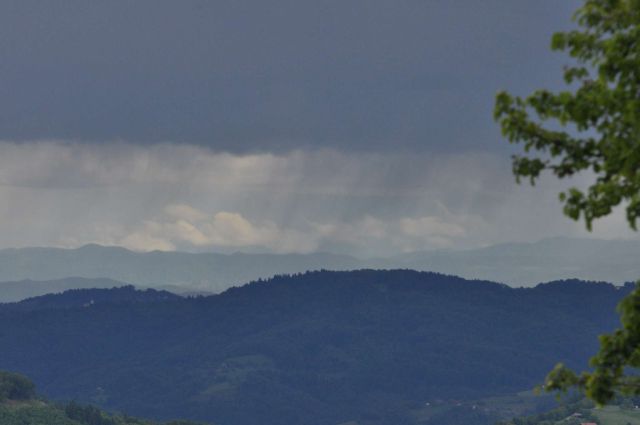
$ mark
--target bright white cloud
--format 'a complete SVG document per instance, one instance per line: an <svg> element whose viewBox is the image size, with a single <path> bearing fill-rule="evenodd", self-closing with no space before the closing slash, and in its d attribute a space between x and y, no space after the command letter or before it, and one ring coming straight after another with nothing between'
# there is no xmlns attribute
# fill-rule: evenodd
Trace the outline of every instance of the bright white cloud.
<svg viewBox="0 0 640 425"><path fill-rule="evenodd" d="M317 235L280 227L270 221L252 223L239 213L222 211L209 215L190 206L183 205L170 205L165 208L165 214L143 223L137 227L128 235L120 240L117 244L136 250L166 249L171 250L178 246L205 247L220 248L231 247L240 249L244 247L263 247L275 252L310 252L317 248Z"/></svg>
<svg viewBox="0 0 640 425"><path fill-rule="evenodd" d="M170 242L165 238L160 238L151 236L147 233L143 232L134 232L125 237L120 240L118 245L120 245L133 250L140 251L172 251L176 249L175 245Z"/></svg>
<svg viewBox="0 0 640 425"><path fill-rule="evenodd" d="M369 216L350 223L318 223L310 222L298 229L285 228L271 221L251 222L239 213L222 211L214 214L207 214L193 207L183 204L167 206L163 214L151 220L147 220L115 243L136 250L172 250L179 246L223 248L263 247L275 252L312 252L318 250L324 241L336 241L355 247L370 245L388 244L402 252L431 247L449 247L467 234L464 226L470 223L463 217L449 217L450 222L439 216L392 219L385 221Z"/></svg>

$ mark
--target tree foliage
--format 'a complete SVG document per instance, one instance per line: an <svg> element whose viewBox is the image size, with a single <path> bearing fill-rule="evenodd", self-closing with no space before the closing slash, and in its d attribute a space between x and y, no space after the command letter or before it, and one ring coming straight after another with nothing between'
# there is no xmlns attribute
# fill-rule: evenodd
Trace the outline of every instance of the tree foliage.
<svg viewBox="0 0 640 425"><path fill-rule="evenodd" d="M160 422L136 418L123 414L110 414L91 405L80 404L73 401L66 404L52 403L35 395L35 385L27 378L21 374L5 371L0 371L0 424L5 425L136 425L204 425L206 424L183 420Z"/></svg>
<svg viewBox="0 0 640 425"><path fill-rule="evenodd" d="M35 385L27 378L19 374L4 371L0 371L0 402L7 400L12 400L19 401L31 399L35 397Z"/></svg>
<svg viewBox="0 0 640 425"><path fill-rule="evenodd" d="M594 220L609 215L616 206L624 206L630 228L636 230L640 211L640 0L586 0L573 17L578 27L572 31L556 33L552 39L552 49L567 52L573 60L573 65L564 68L564 78L569 88L562 91L539 90L524 98L501 92L496 97L495 118L501 125L504 136L511 142L523 144L525 153L513 157L513 171L517 179L528 178L533 185L544 171L548 170L560 179L584 172L593 174L592 184L585 190L574 188L560 194L565 214L576 220L583 220L590 231ZM608 402L617 392L640 394L640 380L626 369L640 366L640 289L636 288L620 305L622 328L610 335L602 335L600 352L591 360L593 371L579 376L560 364L547 378L547 389L564 390L572 386L582 387L590 398L601 404Z"/></svg>
<svg viewBox="0 0 640 425"><path fill-rule="evenodd" d="M590 229L594 220L612 213L612 208L624 202L629 223L635 229L640 210L640 58L640 0L587 0L575 16L579 29L554 34L551 49L567 51L577 64L564 68L564 79L570 85L569 89L555 93L548 90L537 90L527 98L515 97L505 92L499 93L496 100L495 117L501 124L503 133L512 143L522 143L527 155L514 157L513 170L517 178L527 177L534 183L543 170L549 170L561 179L589 169L595 176L595 182L585 191L574 188L561 194L565 213L575 219L583 218Z"/></svg>

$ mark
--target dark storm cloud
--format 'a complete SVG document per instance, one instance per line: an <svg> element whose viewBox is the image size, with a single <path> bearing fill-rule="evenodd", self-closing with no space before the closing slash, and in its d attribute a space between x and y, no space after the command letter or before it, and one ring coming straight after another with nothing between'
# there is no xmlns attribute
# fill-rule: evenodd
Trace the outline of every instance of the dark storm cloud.
<svg viewBox="0 0 640 425"><path fill-rule="evenodd" d="M284 151L295 148L331 147L346 150L435 150L500 149L496 127L490 119L494 91L504 87L519 91L556 83L563 57L547 51L550 33L568 26L568 18L578 3L553 0L477 0L247 1L126 1L93 2L79 1L35 2L21 0L0 2L0 140L56 139L101 142L117 140L133 143L171 142L199 144L230 151Z"/></svg>

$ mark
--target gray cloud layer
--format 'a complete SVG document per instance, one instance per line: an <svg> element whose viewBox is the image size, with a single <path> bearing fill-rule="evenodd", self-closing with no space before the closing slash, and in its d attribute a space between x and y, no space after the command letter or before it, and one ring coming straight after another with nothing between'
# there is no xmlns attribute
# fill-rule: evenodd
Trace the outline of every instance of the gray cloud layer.
<svg viewBox="0 0 640 425"><path fill-rule="evenodd" d="M499 149L496 126L491 122L492 97L499 87L522 91L557 83L564 58L547 51L551 32L565 27L578 1L537 0L435 1L397 0L318 1L292 0L175 1L156 0L93 2L64 0L53 2L9 0L0 2L0 138L8 140L57 139L85 141L170 142L206 145L217 150L279 152L300 148L330 147L346 150L460 151L470 149Z"/></svg>
<svg viewBox="0 0 640 425"><path fill-rule="evenodd" d="M557 86L564 57L548 51L550 33L566 27L578 1L369 0L183 1L153 0L96 2L0 1L0 141L0 182L0 247L40 245L75 246L90 242L123 245L133 249L258 250L281 252L339 251L366 256L436 248L464 248L506 241L585 235L581 226L562 217L556 195L564 184L549 179L536 188L516 187L509 170L508 147L490 118L494 95L501 87L523 93L542 86ZM624 219L618 213L597 226L596 237L629 237Z"/></svg>
<svg viewBox="0 0 640 425"><path fill-rule="evenodd" d="M274 252L305 252L329 250L367 256L437 248L465 248L506 241L538 239L549 236L585 236L581 226L562 217L556 194L563 186L554 180L545 181L538 187L518 186L513 182L508 158L488 153L449 154L361 154L332 151L296 151L281 155L269 154L233 155L192 146L162 145L149 146L121 145L98 146L51 142L41 142L24 144L0 143L0 247L46 245L73 247L92 242L121 245L138 250L262 250ZM623 217L619 213L596 226L595 237L630 237Z"/></svg>

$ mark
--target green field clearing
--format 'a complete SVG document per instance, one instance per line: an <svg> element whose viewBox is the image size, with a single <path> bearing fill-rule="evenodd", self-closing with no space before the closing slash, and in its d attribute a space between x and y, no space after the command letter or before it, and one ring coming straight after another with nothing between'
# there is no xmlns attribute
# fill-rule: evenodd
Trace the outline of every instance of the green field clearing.
<svg viewBox="0 0 640 425"><path fill-rule="evenodd" d="M634 425L640 425L640 409L624 409L618 406L608 406L600 409L594 409L593 411L600 421L600 425L625 425L629 424Z"/></svg>

